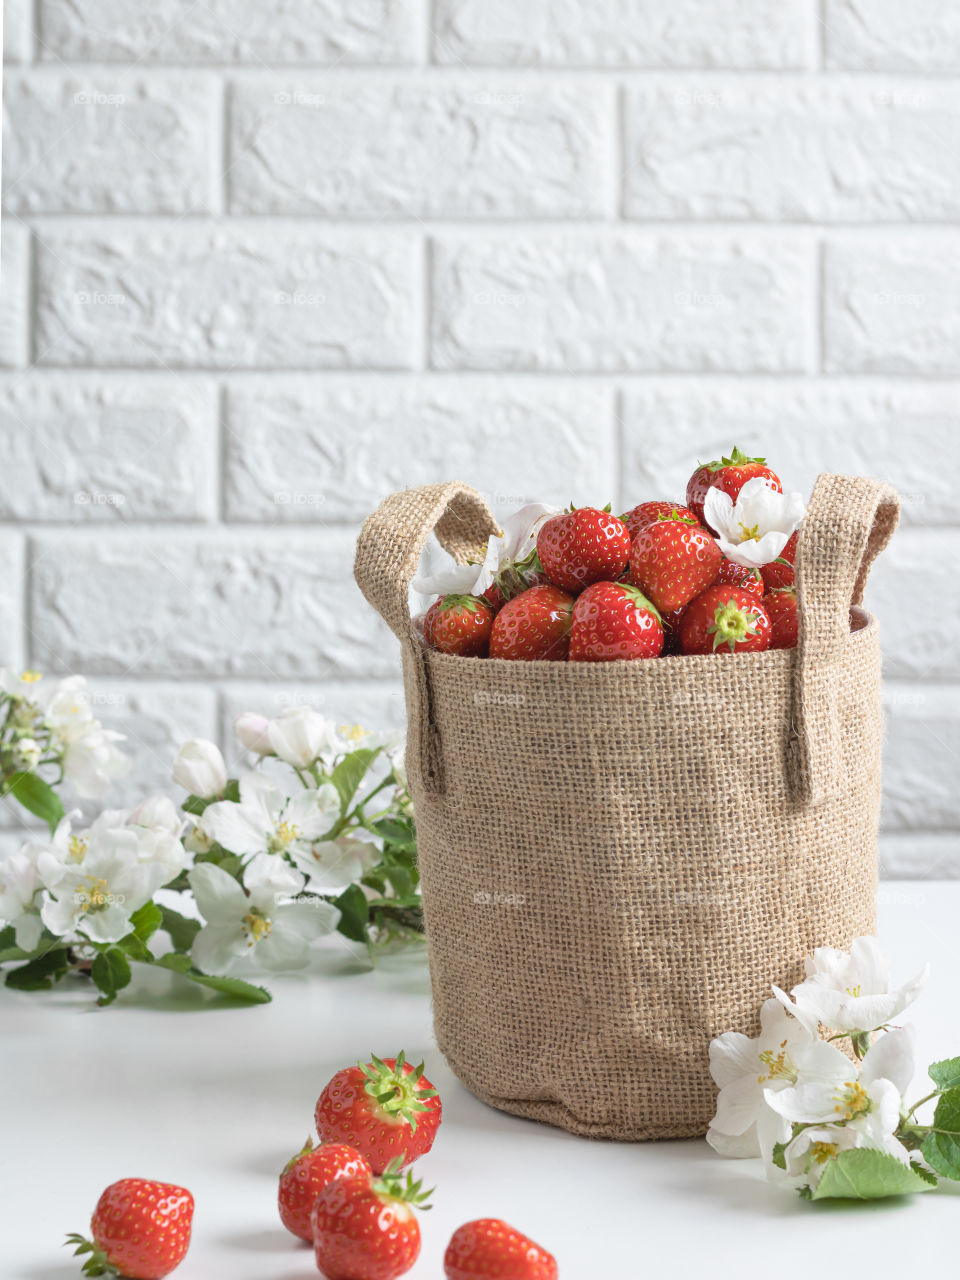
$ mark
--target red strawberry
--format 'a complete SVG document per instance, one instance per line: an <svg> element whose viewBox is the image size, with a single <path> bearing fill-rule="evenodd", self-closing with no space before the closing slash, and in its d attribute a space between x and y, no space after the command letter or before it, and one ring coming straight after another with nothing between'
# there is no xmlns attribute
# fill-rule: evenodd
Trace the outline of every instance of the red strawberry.
<svg viewBox="0 0 960 1280"><path fill-rule="evenodd" d="M798 636L798 624L796 592L794 587L776 588L763 598L763 604L770 618L772 629L771 649L786 649L796 647Z"/></svg>
<svg viewBox="0 0 960 1280"><path fill-rule="evenodd" d="M195 1200L189 1191L176 1185L128 1177L108 1186L99 1199L91 1221L92 1242L77 1234L68 1235L67 1241L76 1245L75 1255L90 1254L82 1269L85 1274L93 1276L108 1274L119 1275L134 1280L161 1280L176 1268L186 1255L190 1242Z"/></svg>
<svg viewBox="0 0 960 1280"><path fill-rule="evenodd" d="M431 1192L421 1192L421 1181L414 1182L409 1171L403 1181L398 1158L377 1179L366 1176L335 1180L320 1192L315 1201L311 1214L314 1249L317 1267L328 1280L393 1280L410 1270L420 1253L421 1237L414 1207L429 1208L424 1202Z"/></svg>
<svg viewBox="0 0 960 1280"><path fill-rule="evenodd" d="M762 600L764 593L764 584L759 569L741 565L724 556L714 585L728 585L737 586Z"/></svg>
<svg viewBox="0 0 960 1280"><path fill-rule="evenodd" d="M770 619L762 603L750 593L739 588L726 586L712 586L691 602L686 608L680 628L681 647L684 654L698 654L727 653L764 650L770 647L772 633Z"/></svg>
<svg viewBox="0 0 960 1280"><path fill-rule="evenodd" d="M457 1229L449 1242L444 1258L444 1274L447 1280L479 1280L486 1277L496 1277L500 1280L557 1280L558 1272L557 1262L550 1253L504 1222L497 1219L481 1219L466 1223Z"/></svg>
<svg viewBox="0 0 960 1280"><path fill-rule="evenodd" d="M542 568L551 582L567 591L577 592L594 582L616 580L626 567L630 549L630 535L625 525L608 511L591 508L579 508L561 514L546 521L537 535L537 551Z"/></svg>
<svg viewBox="0 0 960 1280"><path fill-rule="evenodd" d="M428 610L424 622L424 634L431 646L445 653L466 657L486 655L494 616L494 611L489 602L480 597L464 594L448 594L435 601Z"/></svg>
<svg viewBox="0 0 960 1280"><path fill-rule="evenodd" d="M659 520L643 529L633 544L630 555L630 576L632 581L648 598L661 614L668 614L684 605L714 582L723 557L718 544L704 528L684 518Z"/></svg>
<svg viewBox="0 0 960 1280"><path fill-rule="evenodd" d="M662 650L664 633L658 613L644 596L634 587L628 584L601 582L588 587L578 598L573 610L569 657L571 661L599 662L620 659L636 659L657 657Z"/></svg>
<svg viewBox="0 0 960 1280"><path fill-rule="evenodd" d="M551 584L543 584L529 589L507 603L495 617L490 642L490 657L512 660L536 660L563 661L567 659L570 638L571 616L574 603L574 598Z"/></svg>
<svg viewBox="0 0 960 1280"><path fill-rule="evenodd" d="M778 492L782 492L781 482L774 472L766 466L764 458L750 458L734 446L730 456L699 465L688 482L686 493L686 503L700 522L704 521L703 506L706 491L711 487L719 487L735 501L743 485L749 480L760 476L766 479L768 485Z"/></svg>
<svg viewBox="0 0 960 1280"><path fill-rule="evenodd" d="M287 1163L279 1178L278 1201L279 1214L284 1225L290 1232L309 1242L314 1241L310 1216L312 1207L320 1191L337 1179L372 1174L367 1161L354 1148L341 1144L325 1144L315 1148L309 1138L302 1150Z"/></svg>
<svg viewBox="0 0 960 1280"><path fill-rule="evenodd" d="M783 587L793 585L795 581L795 562L798 540L798 530L791 534L778 559L761 567L761 574L767 592Z"/></svg>
<svg viewBox="0 0 960 1280"><path fill-rule="evenodd" d="M346 1068L337 1073L324 1088L316 1104L315 1121L320 1141L345 1143L364 1155L375 1175L382 1173L391 1161L400 1156L404 1165L411 1164L432 1147L441 1119L441 1102L437 1092L423 1073L423 1063L413 1069L402 1052L395 1058L380 1059L373 1055L369 1064Z"/></svg>
<svg viewBox="0 0 960 1280"><path fill-rule="evenodd" d="M654 500L639 504L623 515L621 519L628 529L632 540L636 539L641 530L659 518L680 518L698 522L695 513L685 506L664 500Z"/></svg>
<svg viewBox="0 0 960 1280"><path fill-rule="evenodd" d="M662 652L664 656L678 655L681 651L680 640L680 623L688 605L684 604L677 609L662 615L662 622L664 629L664 644Z"/></svg>

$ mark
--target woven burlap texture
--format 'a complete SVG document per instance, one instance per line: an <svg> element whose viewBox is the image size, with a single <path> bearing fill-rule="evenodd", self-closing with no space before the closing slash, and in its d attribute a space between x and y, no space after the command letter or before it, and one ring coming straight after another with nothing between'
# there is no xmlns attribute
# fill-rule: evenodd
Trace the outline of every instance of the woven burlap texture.
<svg viewBox="0 0 960 1280"><path fill-rule="evenodd" d="M881 745L880 658L876 622L858 607L869 568L897 525L899 501L890 486L861 478L820 476L802 526L797 566L801 642L795 651L592 664L463 659L425 650L409 618L409 584L430 531L460 562L476 556L496 524L481 495L461 483L437 485L392 494L365 523L358 544L355 575L362 590L401 640L408 715L407 771L415 808L437 1041L452 1068L470 1090L492 1106L590 1136L634 1140L702 1135L714 1112L716 1093L707 1065L710 1039L731 1028L756 1035L759 1007L774 982L787 989L802 977L802 958L818 945L848 946L853 936L874 932Z"/></svg>

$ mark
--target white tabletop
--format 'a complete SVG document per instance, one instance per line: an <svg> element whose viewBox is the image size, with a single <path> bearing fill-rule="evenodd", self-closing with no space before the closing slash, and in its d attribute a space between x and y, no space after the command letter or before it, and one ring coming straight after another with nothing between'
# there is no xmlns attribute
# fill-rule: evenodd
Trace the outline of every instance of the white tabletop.
<svg viewBox="0 0 960 1280"><path fill-rule="evenodd" d="M0 1144L4 1280L60 1280L79 1275L79 1266L60 1245L66 1231L85 1231L101 1188L123 1176L138 1176L183 1183L198 1202L192 1247L176 1275L183 1280L307 1280L316 1275L310 1250L283 1231L276 1213L276 1173L311 1132L314 1101L332 1072L372 1050L382 1055L404 1048L413 1061L422 1055L443 1098L444 1118L435 1147L417 1168L436 1191L435 1208L421 1219L424 1243L412 1280L441 1280L444 1245L459 1223L480 1216L501 1216L556 1253L563 1280L621 1280L679 1272L731 1278L747 1270L789 1280L827 1265L832 1275L915 1267L920 1235L943 1257L957 1235L960 1187L883 1205L810 1205L764 1181L759 1161L722 1161L702 1141L620 1144L587 1140L496 1112L473 1098L451 1075L432 1040L426 967L419 961L372 973L352 947L333 944L309 975L269 980L274 1003L254 1008L215 1008L205 994L161 973L144 972L111 1010L96 1010L86 988L31 994L0 990L2 1134ZM913 1014L921 1064L960 1053L960 1007L952 949L960 903L960 883L892 882L881 888L881 937L899 979L913 975L929 957L934 973ZM915 1095L927 1092L920 1069Z"/></svg>

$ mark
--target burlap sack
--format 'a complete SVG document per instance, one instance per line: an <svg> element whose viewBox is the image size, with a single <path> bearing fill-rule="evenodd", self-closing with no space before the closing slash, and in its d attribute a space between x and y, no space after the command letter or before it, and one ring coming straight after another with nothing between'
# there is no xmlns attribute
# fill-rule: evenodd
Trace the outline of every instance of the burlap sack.
<svg viewBox="0 0 960 1280"><path fill-rule="evenodd" d="M756 1034L758 1008L774 981L787 989L802 977L802 957L817 945L848 946L853 936L874 931L881 738L880 655L875 621L858 607L869 568L895 528L900 503L889 485L826 474L818 479L802 529L798 559L800 642L797 650L594 664L462 659L425 650L409 620L408 587L431 529L458 561L476 557L496 523L478 492L455 482L395 493L365 522L357 549L357 583L401 641L409 725L407 768L415 807L437 1040L451 1067L470 1090L495 1107L587 1135L626 1139L676 1138L705 1132L717 1096L707 1068L710 1038L732 1028Z"/></svg>

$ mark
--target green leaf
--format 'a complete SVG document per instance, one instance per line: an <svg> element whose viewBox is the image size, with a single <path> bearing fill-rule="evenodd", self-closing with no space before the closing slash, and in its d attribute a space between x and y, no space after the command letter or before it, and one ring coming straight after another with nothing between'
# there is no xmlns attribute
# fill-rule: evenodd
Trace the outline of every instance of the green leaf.
<svg viewBox="0 0 960 1280"><path fill-rule="evenodd" d="M64 817L64 810L60 798L51 786L35 773L21 772L13 775L7 779L6 788L24 808L47 823L51 833L54 833L59 822Z"/></svg>
<svg viewBox="0 0 960 1280"><path fill-rule="evenodd" d="M162 967L184 974L188 973L192 967L192 961L188 955L176 953L169 953L153 961L156 965Z"/></svg>
<svg viewBox="0 0 960 1280"><path fill-rule="evenodd" d="M118 992L131 982L131 971L128 959L118 947L112 947L107 950L98 953L92 962L91 978L103 994L98 1002L104 1006L115 1000Z"/></svg>
<svg viewBox="0 0 960 1280"><path fill-rule="evenodd" d="M341 812L346 813L355 794L362 780L380 749L361 748L345 756L331 773L330 780L337 790L341 804Z"/></svg>
<svg viewBox="0 0 960 1280"><path fill-rule="evenodd" d="M352 884L333 902L341 914L337 928L343 935L352 940L360 942L366 942L366 928L369 918L369 906L366 896L358 885Z"/></svg>
<svg viewBox="0 0 960 1280"><path fill-rule="evenodd" d="M185 812L195 816L201 815L209 805L219 800L238 802L240 798L238 779L229 779L222 794L206 798L190 795L182 802L181 807Z"/></svg>
<svg viewBox="0 0 960 1280"><path fill-rule="evenodd" d="M251 1003L268 1003L273 999L266 989L235 978L219 976L205 975L196 970L191 970L184 975L194 982L226 995Z"/></svg>
<svg viewBox="0 0 960 1280"><path fill-rule="evenodd" d="M944 1093L938 1101L931 1129L925 1138L921 1148L923 1156L936 1172L952 1180L960 1180L960 1088L953 1088ZM948 1078L949 1072L943 1072L943 1077Z"/></svg>
<svg viewBox="0 0 960 1280"><path fill-rule="evenodd" d="M930 1190L932 1185L911 1167L906 1166L890 1154L865 1148L855 1148L843 1151L828 1162L817 1186L813 1189L811 1198L815 1200L834 1198L865 1200L879 1199Z"/></svg>
<svg viewBox="0 0 960 1280"><path fill-rule="evenodd" d="M145 942L162 926L162 911L160 907L151 901L149 901L132 914L130 922L137 937Z"/></svg>
<svg viewBox="0 0 960 1280"><path fill-rule="evenodd" d="M132 932L117 942L116 947L132 960L141 963L152 963L154 958L146 944L136 933Z"/></svg>
<svg viewBox="0 0 960 1280"><path fill-rule="evenodd" d="M928 1074L941 1091L945 1091L960 1087L960 1057L935 1062L930 1065Z"/></svg>
<svg viewBox="0 0 960 1280"><path fill-rule="evenodd" d="M7 972L5 980L7 986L19 990L48 990L63 977L69 968L69 956L66 948L55 948L44 953L20 967Z"/></svg>
<svg viewBox="0 0 960 1280"><path fill-rule="evenodd" d="M186 917L173 909L164 906L160 908L162 919L161 926L169 935L176 951L189 951L197 934L202 926L200 921Z"/></svg>
<svg viewBox="0 0 960 1280"><path fill-rule="evenodd" d="M28 959L32 953L24 951L16 945L16 932L14 926L10 925L0 929L0 964L11 961Z"/></svg>

